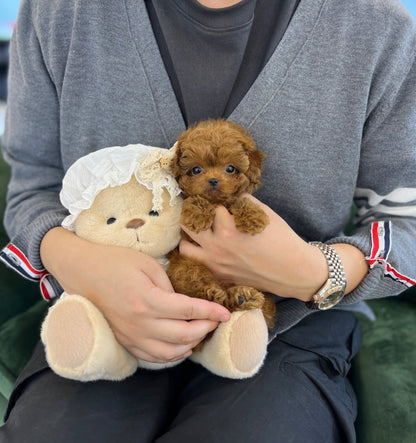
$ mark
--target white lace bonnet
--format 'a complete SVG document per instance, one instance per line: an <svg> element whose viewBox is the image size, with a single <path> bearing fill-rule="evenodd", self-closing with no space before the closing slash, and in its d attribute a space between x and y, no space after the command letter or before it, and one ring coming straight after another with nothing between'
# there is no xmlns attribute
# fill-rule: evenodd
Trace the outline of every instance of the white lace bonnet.
<svg viewBox="0 0 416 443"><path fill-rule="evenodd" d="M133 144L122 147L118 146L105 148L98 150L78 159L68 170L64 176L60 199L63 205L69 210L70 214L62 221L62 226L70 230L74 230L73 224L78 215L84 210L89 208L100 191L110 186L115 187L129 182L133 174L138 182L153 192L153 211L161 211L163 202L162 195L164 187L170 195L170 205L174 204L175 198L181 191L169 168L170 161L174 154L175 147L168 150L139 144Z"/></svg>

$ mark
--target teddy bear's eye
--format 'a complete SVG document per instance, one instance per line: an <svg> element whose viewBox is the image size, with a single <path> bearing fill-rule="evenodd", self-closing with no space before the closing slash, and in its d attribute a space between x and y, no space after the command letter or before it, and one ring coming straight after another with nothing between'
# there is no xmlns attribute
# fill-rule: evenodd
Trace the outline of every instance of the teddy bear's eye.
<svg viewBox="0 0 416 443"><path fill-rule="evenodd" d="M232 165L228 165L227 167L226 165L225 172L231 174L232 174L236 172L236 168Z"/></svg>
<svg viewBox="0 0 416 443"><path fill-rule="evenodd" d="M194 167L192 169L192 175L197 175L201 173L202 173L202 168L198 166Z"/></svg>
<svg viewBox="0 0 416 443"><path fill-rule="evenodd" d="M113 224L116 220L116 218L112 217L107 219L107 224L109 225Z"/></svg>
<svg viewBox="0 0 416 443"><path fill-rule="evenodd" d="M149 212L149 216L157 216L155 217L159 216L159 212L152 210Z"/></svg>

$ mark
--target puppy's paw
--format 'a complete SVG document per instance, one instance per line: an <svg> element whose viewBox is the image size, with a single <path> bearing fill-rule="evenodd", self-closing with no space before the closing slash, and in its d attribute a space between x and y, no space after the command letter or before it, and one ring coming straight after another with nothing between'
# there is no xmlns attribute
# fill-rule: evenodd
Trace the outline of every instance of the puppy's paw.
<svg viewBox="0 0 416 443"><path fill-rule="evenodd" d="M211 227L215 216L215 207L206 199L200 196L192 196L185 199L182 205L181 224L190 230L196 233L207 230Z"/></svg>
<svg viewBox="0 0 416 443"><path fill-rule="evenodd" d="M263 314L267 325L270 330L274 327L276 320L276 305L272 298L268 295L269 296L265 296L265 300L262 309Z"/></svg>
<svg viewBox="0 0 416 443"><path fill-rule="evenodd" d="M262 232L269 223L269 219L266 213L261 208L251 201L245 198L236 201L229 210L234 215L236 227L240 232L254 235Z"/></svg>
<svg viewBox="0 0 416 443"><path fill-rule="evenodd" d="M215 286L214 286L207 288L205 292L206 298L207 300L215 302L224 306L226 305L226 301L228 297L227 293L222 288Z"/></svg>
<svg viewBox="0 0 416 443"><path fill-rule="evenodd" d="M246 286L235 286L228 289L227 292L228 298L225 307L231 311L231 312L236 311L256 309L262 309L264 302L264 296L261 292L254 288Z"/></svg>

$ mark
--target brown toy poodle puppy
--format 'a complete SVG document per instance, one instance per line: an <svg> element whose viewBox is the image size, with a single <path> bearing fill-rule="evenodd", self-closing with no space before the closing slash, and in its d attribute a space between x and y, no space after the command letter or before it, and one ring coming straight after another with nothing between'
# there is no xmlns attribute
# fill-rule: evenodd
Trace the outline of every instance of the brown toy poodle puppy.
<svg viewBox="0 0 416 443"><path fill-rule="evenodd" d="M216 206L224 205L234 217L237 229L242 232L253 235L262 232L270 221L262 209L248 199L241 198L242 193L251 193L261 185L260 178L264 154L256 148L254 141L247 131L239 125L230 121L220 119L202 121L192 126L179 136L177 141L176 150L171 166L173 172L183 193L184 200L182 209L181 224L196 233L210 229L214 219ZM183 256L176 250L171 254L169 267L167 272L175 291L191 296L214 301L224 306L232 312L237 310L262 309L268 326L272 327L274 323L275 305L271 297L251 287L219 283L207 267L196 261Z"/></svg>

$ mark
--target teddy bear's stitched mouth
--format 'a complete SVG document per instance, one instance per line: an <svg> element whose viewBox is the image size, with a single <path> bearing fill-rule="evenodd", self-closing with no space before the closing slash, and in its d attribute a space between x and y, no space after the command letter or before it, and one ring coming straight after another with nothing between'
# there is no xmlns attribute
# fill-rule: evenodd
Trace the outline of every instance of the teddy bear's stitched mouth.
<svg viewBox="0 0 416 443"><path fill-rule="evenodd" d="M135 233L136 235L136 242L142 244L146 244L150 243L149 241L145 241L141 240L139 236L139 232L136 231Z"/></svg>

